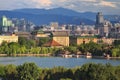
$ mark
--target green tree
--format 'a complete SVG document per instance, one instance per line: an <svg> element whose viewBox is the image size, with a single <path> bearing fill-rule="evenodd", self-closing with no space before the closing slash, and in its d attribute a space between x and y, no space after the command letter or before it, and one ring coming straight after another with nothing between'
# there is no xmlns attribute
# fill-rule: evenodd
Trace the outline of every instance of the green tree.
<svg viewBox="0 0 120 80"><path fill-rule="evenodd" d="M118 80L120 79L120 66L116 66L115 69L115 75L117 79Z"/></svg>
<svg viewBox="0 0 120 80"><path fill-rule="evenodd" d="M23 37L19 37L18 42L20 45L25 45L26 47L26 43L27 39Z"/></svg>
<svg viewBox="0 0 120 80"><path fill-rule="evenodd" d="M114 40L114 43L113 43L115 46L119 46L120 44L120 40Z"/></svg>
<svg viewBox="0 0 120 80"><path fill-rule="evenodd" d="M4 77L8 80L12 80L16 79L17 73L16 66L11 64L6 66L5 67L5 71L6 77Z"/></svg>
<svg viewBox="0 0 120 80"><path fill-rule="evenodd" d="M31 40L23 37L20 37L18 41L18 42L20 45L24 45L27 49L30 49L32 47L36 47L36 41L35 40Z"/></svg>
<svg viewBox="0 0 120 80"><path fill-rule="evenodd" d="M5 77L5 66L4 65L0 65L0 77L3 78Z"/></svg>
<svg viewBox="0 0 120 80"><path fill-rule="evenodd" d="M106 46L102 44L103 45L92 42L88 42L90 43L82 44L79 46L78 47L78 48L81 52L85 54L87 52L93 53L91 54L94 56L98 55L96 56L102 56L103 54L103 48Z"/></svg>
<svg viewBox="0 0 120 80"><path fill-rule="evenodd" d="M119 57L120 55L120 48L113 48L112 51L112 57Z"/></svg>
<svg viewBox="0 0 120 80"><path fill-rule="evenodd" d="M77 47L73 46L68 46L70 47L65 47L65 50L67 50L72 53L75 53L77 51Z"/></svg>
<svg viewBox="0 0 120 80"><path fill-rule="evenodd" d="M9 49L10 47L9 51L10 55L14 56L16 54L19 52L19 48L20 48L19 44L14 42L12 42L8 44Z"/></svg>
<svg viewBox="0 0 120 80"><path fill-rule="evenodd" d="M47 37L42 37L44 38L39 38L39 41L38 46L41 46L51 40L51 38Z"/></svg>
<svg viewBox="0 0 120 80"><path fill-rule="evenodd" d="M76 70L75 75L75 79L78 80L113 80L111 79L107 79L111 77L110 76L108 77L109 74L108 74L107 70L109 71L112 71L109 69L109 70L107 68L105 65L99 64L90 63L88 64L84 64L80 69ZM112 73L114 72L110 72ZM112 69L112 68L111 67L111 69Z"/></svg>
<svg viewBox="0 0 120 80"><path fill-rule="evenodd" d="M27 50L25 46L23 45L24 46L20 46L19 49L19 53L21 54L24 53L22 54L26 53Z"/></svg>
<svg viewBox="0 0 120 80"><path fill-rule="evenodd" d="M38 66L34 63L24 63L24 64L17 67L17 70L19 74L18 75L18 80L37 80L39 77L39 71Z"/></svg>

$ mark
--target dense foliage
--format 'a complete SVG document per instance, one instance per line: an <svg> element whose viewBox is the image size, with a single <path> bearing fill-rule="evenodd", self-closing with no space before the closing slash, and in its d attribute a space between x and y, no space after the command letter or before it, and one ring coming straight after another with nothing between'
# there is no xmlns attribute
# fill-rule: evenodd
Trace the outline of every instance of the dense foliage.
<svg viewBox="0 0 120 80"><path fill-rule="evenodd" d="M116 46L119 46L120 44L120 40L115 40L113 44Z"/></svg>
<svg viewBox="0 0 120 80"><path fill-rule="evenodd" d="M19 42L18 43L14 42L9 43L5 42L2 43L0 47L0 54L7 54L9 56L13 56L17 54L43 54L53 53L57 52L55 51L59 49L55 48L47 47L37 46L37 42L34 40L30 40L26 38L19 38Z"/></svg>
<svg viewBox="0 0 120 80"><path fill-rule="evenodd" d="M41 46L50 40L50 38L41 38L37 40L39 41L27 39L28 38L21 38L23 37L19 38L19 39L18 43L12 42L11 43L3 42L1 46L0 47L0 54L7 54L9 56L13 56L17 54L49 54L47 53L56 54L61 54L59 53L67 51L71 54L76 54L78 52L82 52L80 53L86 55L87 53L88 52L92 54L92 56L103 56L104 54L108 54L113 57L120 57L120 43L119 45L120 41L119 40L117 41L116 39L113 45L102 44L98 44L93 42L85 43L87 44L76 45L72 45L68 47L59 48L47 47L45 47Z"/></svg>
<svg viewBox="0 0 120 80"><path fill-rule="evenodd" d="M115 57L120 57L120 45L118 46L113 48L112 51L112 56Z"/></svg>
<svg viewBox="0 0 120 80"><path fill-rule="evenodd" d="M112 50L112 56L115 57L120 57L120 40L115 40L113 46L114 44L114 48L112 48L111 52Z"/></svg>
<svg viewBox="0 0 120 80"><path fill-rule="evenodd" d="M2 80L120 80L120 66L112 66L109 64L104 64L106 65L101 64L89 63L77 68L71 68L67 69L69 68L60 67L48 68L44 68L44 69L37 66L36 64L32 63L24 63L23 65L19 65L17 66L9 64L11 65L0 65L0 78L2 78Z"/></svg>

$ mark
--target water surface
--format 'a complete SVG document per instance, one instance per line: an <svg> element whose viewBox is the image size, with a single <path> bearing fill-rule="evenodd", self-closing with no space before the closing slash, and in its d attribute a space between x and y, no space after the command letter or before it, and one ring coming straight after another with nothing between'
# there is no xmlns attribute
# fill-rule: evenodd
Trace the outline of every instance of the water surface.
<svg viewBox="0 0 120 80"><path fill-rule="evenodd" d="M55 57L0 57L0 64L5 64L5 65L9 64L13 64L18 65L22 64L26 62L33 62L37 64L39 66L43 68L51 68L57 66L62 66L66 67L71 68L75 67L80 66L86 63L100 63L104 64L109 63L115 66L118 65L120 65L120 60L114 60L100 59L93 59L79 58L69 58Z"/></svg>

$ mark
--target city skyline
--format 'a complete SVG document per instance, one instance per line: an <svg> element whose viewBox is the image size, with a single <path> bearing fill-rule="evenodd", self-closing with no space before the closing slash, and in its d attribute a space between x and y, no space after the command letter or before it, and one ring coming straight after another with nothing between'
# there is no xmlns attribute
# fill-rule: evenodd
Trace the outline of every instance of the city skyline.
<svg viewBox="0 0 120 80"><path fill-rule="evenodd" d="M113 0L115 1L109 0L73 0L75 1L71 0L58 0L60 1L52 0L30 0L32 1L28 0L23 0L25 1L17 0L9 0L11 1L5 0L0 0L1 4L0 2L0 10L11 10L15 9L28 8L36 8L45 9L49 9L54 8L61 7L74 10L78 12L102 12L105 14L115 14L120 15L120 9L119 11L120 4L119 0Z"/></svg>

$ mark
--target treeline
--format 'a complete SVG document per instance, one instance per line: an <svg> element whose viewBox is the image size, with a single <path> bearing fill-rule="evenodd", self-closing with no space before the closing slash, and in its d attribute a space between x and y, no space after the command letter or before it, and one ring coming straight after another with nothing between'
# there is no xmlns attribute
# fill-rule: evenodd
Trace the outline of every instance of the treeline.
<svg viewBox="0 0 120 80"><path fill-rule="evenodd" d="M75 54L79 52L80 52L80 54L86 55L87 53L88 52L92 54L92 56L97 56L110 55L112 57L120 57L120 40L114 40L116 41L112 44L114 45L102 44L98 44L93 42L85 43L87 44L75 45L70 45L69 47L57 48L53 47L55 48L51 47L43 47L42 45L49 41L50 40L52 39L46 38L41 38L37 40L32 40L25 38L21 38L23 37L19 38L18 43L12 42L11 43L3 42L0 47L0 54L7 54L9 56L11 55L12 56L16 54L46 54L51 53L49 54L56 55L61 53L61 52L65 53L63 52L67 51L71 54Z"/></svg>
<svg viewBox="0 0 120 80"><path fill-rule="evenodd" d="M93 57L94 56L101 56L110 55L112 57L120 57L120 40L118 40L120 39L116 40L111 44L110 45L108 44L103 43L102 41L98 44L99 43L95 43L91 41L89 43L78 45L74 43L70 43L70 46L63 49L67 50L72 53L80 52L85 55L87 54L87 52L91 53Z"/></svg>
<svg viewBox="0 0 120 80"><path fill-rule="evenodd" d="M113 66L109 64L104 64L106 65L101 64L97 64L93 63L84 64L83 66L75 68L68 68L60 67L48 68L44 68L44 69L37 66L36 64L32 63L23 63L25 64L16 66L11 64L9 65L0 65L0 78L3 80L120 80L120 66Z"/></svg>
<svg viewBox="0 0 120 80"><path fill-rule="evenodd" d="M3 54L7 54L9 56L14 56L16 54L46 54L51 53L51 54L58 50L58 48L42 47L34 47L28 48L24 45L20 45L17 43L13 42L11 43L5 43L3 46L3 43L1 47L0 45L0 53Z"/></svg>
<svg viewBox="0 0 120 80"><path fill-rule="evenodd" d="M85 44L77 45L66 47L63 49L59 51L68 51L72 54L75 53L80 52L80 54L86 55L88 52L92 54L92 56L101 56L110 55L112 57L120 57L120 40L115 40L113 44L112 45L104 44L100 44L92 42L87 43Z"/></svg>
<svg viewBox="0 0 120 80"><path fill-rule="evenodd" d="M38 44L35 40L31 40L24 38L19 38L19 39L18 43L14 42L9 43L5 42L2 43L0 47L0 54L7 54L9 56L14 56L16 54L46 54L50 53L53 54L54 53L59 49L57 48L46 47L38 46L39 42Z"/></svg>

